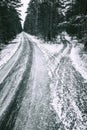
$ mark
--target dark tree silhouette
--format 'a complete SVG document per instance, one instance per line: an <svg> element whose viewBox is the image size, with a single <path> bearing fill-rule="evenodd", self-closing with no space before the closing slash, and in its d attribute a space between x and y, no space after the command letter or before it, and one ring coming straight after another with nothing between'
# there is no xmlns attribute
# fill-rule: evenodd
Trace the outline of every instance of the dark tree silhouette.
<svg viewBox="0 0 87 130"><path fill-rule="evenodd" d="M9 40L10 40L16 36L16 35L22 31L22 29L20 21L21 20L20 17L20 13L18 12L18 8L19 6L20 8L21 4L20 0L1 0L0 3L0 38L1 42L5 43L7 44Z"/></svg>
<svg viewBox="0 0 87 130"><path fill-rule="evenodd" d="M60 6L60 2L57 0L48 0L50 1L44 0L41 1L37 0L31 0L29 6L27 10L27 15L24 25L24 30L29 33L34 35L38 35L42 37L47 40L51 40L57 36L58 34L58 29L59 31L58 24L58 23L62 22L64 19L63 14L58 11L58 9Z"/></svg>

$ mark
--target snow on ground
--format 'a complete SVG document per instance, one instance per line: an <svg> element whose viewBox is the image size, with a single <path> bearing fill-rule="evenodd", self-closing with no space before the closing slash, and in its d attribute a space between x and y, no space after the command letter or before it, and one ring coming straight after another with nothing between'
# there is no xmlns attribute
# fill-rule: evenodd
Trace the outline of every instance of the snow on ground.
<svg viewBox="0 0 87 130"><path fill-rule="evenodd" d="M9 59L11 58L18 48L20 43L20 35L18 35L17 38L10 42L12 44L10 44L3 49L0 53L0 70L2 68L4 64L6 64Z"/></svg>
<svg viewBox="0 0 87 130"><path fill-rule="evenodd" d="M20 126L22 130L27 129L40 128L40 130L44 130L48 128L48 122L50 122L53 127L54 124L55 128L55 129L72 130L70 129L77 130L86 130L85 127L84 117L83 112L85 113L86 110L84 106L86 100L82 97L85 97L85 93L83 93L83 89L85 92L86 85L86 83L84 88L83 80L82 76L86 79L87 77L86 73L87 71L86 66L87 58L87 54L84 53L82 44L79 44L75 46L68 43L64 44L48 44L44 42L44 41L33 36L27 35L27 33L24 37L23 44L23 49L19 59L20 59L20 61L18 60L14 61L17 62L13 68L11 75L7 72L8 75L6 80L2 84L4 89L0 92L3 92L3 97L1 94L1 103L5 102L3 106L2 104L2 108L4 107L4 111L11 102L12 98L13 97L17 95L16 93L17 89L21 88L21 84L24 89L20 89L20 92L17 100L19 100L16 104L16 105L20 102L19 97L21 97L21 94L24 96L21 106L19 111L15 125L17 127L13 128L16 129ZM72 40L71 42L71 39L66 33L64 36L66 40L66 42L69 41L73 44L77 43L77 41ZM18 46L9 45L8 49L6 50L14 52L13 51L16 47L15 52ZM52 116L48 116L51 115L50 110L49 102L50 100L50 105L52 105ZM29 43L32 44L32 48L28 48ZM59 36L58 42L62 42L62 41ZM55 75L51 76L50 76L49 72ZM31 49L32 55L29 55L30 51ZM14 113L14 109L13 108L13 114L12 112L11 117ZM23 94L23 92L25 89L26 88L24 95ZM53 116L53 111L54 112L55 116L51 117ZM29 69L31 70L29 75ZM80 72L83 75L79 75ZM20 85L19 84L20 81L22 81ZM6 100L4 100L4 97L6 97ZM19 106L17 106L12 107L15 108ZM54 117L57 118L54 121ZM52 124L50 120L50 118L52 120ZM4 112L3 109L2 110L1 112ZM13 120L13 122L15 118L14 116ZM8 69L11 66L9 65ZM26 45L25 43L27 43L27 47ZM41 52L42 50L43 54ZM43 56L44 54L45 58ZM16 55L15 58L17 58ZM19 42L18 45L20 44ZM12 63L12 58L11 61ZM48 68L48 73L47 71ZM24 76L21 75L23 74ZM8 100L9 102L6 101Z"/></svg>
<svg viewBox="0 0 87 130"><path fill-rule="evenodd" d="M0 51L5 48L6 44L5 46L3 43L0 43Z"/></svg>
<svg viewBox="0 0 87 130"><path fill-rule="evenodd" d="M1 75L0 78L0 85L1 85L0 87L2 87L3 84L3 89L0 92L0 119L4 118L3 117L3 115L8 114L5 112L10 110L9 109L10 104L13 104L11 103L15 104L12 102L16 100L15 99L14 97L18 98L16 97L18 96L17 93L20 93L21 91L21 88L20 91L20 92L18 92L19 88L21 87L20 83L21 81L22 82L22 83L23 86L25 87L25 85L23 85L25 83L26 83L27 77L25 81L26 82L23 82L22 81L24 81L24 79L25 75L24 77L27 68L27 64L30 63L29 60L30 54L29 56L30 50L29 52L30 48L28 42L26 45L24 41L23 41L24 39L21 40L20 37L17 39L15 40L19 41L20 39L23 46L19 47L22 49L19 49L18 53L15 54L18 54L9 61L11 62L12 60L12 63L14 63L15 60L15 62L14 66L12 66L14 65L9 63L8 64L7 69L4 71L3 72L4 74L1 73L2 69L1 68L0 75ZM17 49L16 45L11 48L13 49L13 47L15 47ZM17 104L16 102L16 105L13 107L14 109ZM21 97L22 97L23 92L21 95ZM3 83L3 81L4 82L4 86ZM19 102L18 106L20 104ZM21 52L21 56L20 54ZM21 98L19 99L21 100ZM0 127L1 129L1 125ZM13 73L10 73L11 72ZM2 85L1 84L2 82ZM24 89L23 90L24 92ZM7 130L7 127L6 128Z"/></svg>
<svg viewBox="0 0 87 130"><path fill-rule="evenodd" d="M65 32L64 32L60 35L63 35L66 39L68 41L71 43L72 43L73 46L71 50L70 57L72 61L73 65L82 76L83 78L87 80L87 65L86 67L87 61L87 54L86 54L80 50L84 49L83 48L83 45L79 43L78 42L75 38L71 39L71 37ZM29 37L29 38L31 42L37 45L43 53L47 61L49 58L50 57L54 57L54 54L56 54L56 55L62 50L64 46L61 42L61 36L58 36L57 39L56 44L52 44L51 42L51 45L48 41L48 43L41 39L38 39L37 37L25 34ZM6 62L11 58L18 48L20 43L19 39L20 40L19 36L20 38L20 35L18 35L16 39L11 42L13 43L9 45L2 50L0 56L0 70ZM58 43L60 44L57 44ZM84 54L81 54L82 53Z"/></svg>
<svg viewBox="0 0 87 130"><path fill-rule="evenodd" d="M45 57L47 63L48 69L48 73L51 77L53 75L50 73L53 73L55 66L56 63L57 65L60 59L59 57L59 59L57 58L56 58L61 51L64 47L64 45L63 44L54 44L45 42L41 39L38 39L37 37L29 35L26 34L32 43L33 43L38 46L38 47L41 51L42 52L44 57ZM59 43L60 39L59 39L58 43ZM61 57L61 55L59 56ZM50 69L51 67L51 71Z"/></svg>
<svg viewBox="0 0 87 130"><path fill-rule="evenodd" d="M81 43L80 45L72 48L70 56L71 59L73 64L78 72L79 72L86 81L87 83L87 54L85 54L85 52L83 50L83 46Z"/></svg>
<svg viewBox="0 0 87 130"><path fill-rule="evenodd" d="M82 76L85 80L84 82L87 82L87 55L84 50L84 44L77 42L79 41L75 38L77 37L73 37L73 40L66 32L62 32L61 36L62 34L68 42L69 41L72 45L71 54L70 52L70 57L72 61L73 65L76 69Z"/></svg>
<svg viewBox="0 0 87 130"><path fill-rule="evenodd" d="M52 43L50 42L45 42L44 40L40 39L37 38L37 37L29 35L26 34L30 40L31 41L37 45L40 49L41 50L45 50L49 51L51 55L55 53L57 53L63 48L63 44L61 44L60 40L58 42L59 44L55 43L57 44L53 44L53 41ZM60 43L59 43L59 42L60 42Z"/></svg>
<svg viewBox="0 0 87 130"><path fill-rule="evenodd" d="M37 44L37 45L44 54L44 55L47 61L49 59L49 55L51 58L55 53L58 54L58 51L59 53L62 48L63 50L63 44L61 42L61 35L65 37L65 39L71 43L72 43L72 47L70 55L70 57L72 61L73 65L76 69L82 76L83 78L87 80L87 65L86 67L87 61L87 53L86 55L84 51L82 52L84 45L80 43L78 43L78 41L74 36L73 39L65 32L61 32L63 33L59 36L57 38L58 43L61 43L59 44L48 44L46 43L42 40L37 38L37 37L29 35L28 36L31 41ZM65 56L65 53L64 54ZM82 53L84 54L81 54Z"/></svg>

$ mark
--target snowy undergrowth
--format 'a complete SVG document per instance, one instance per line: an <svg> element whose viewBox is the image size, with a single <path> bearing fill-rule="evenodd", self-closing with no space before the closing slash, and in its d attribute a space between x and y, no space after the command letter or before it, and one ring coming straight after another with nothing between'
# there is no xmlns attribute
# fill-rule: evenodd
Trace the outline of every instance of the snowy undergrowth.
<svg viewBox="0 0 87 130"><path fill-rule="evenodd" d="M71 43L72 45L71 54L70 52L70 57L72 61L73 65L76 69L82 76L85 80L84 82L87 82L87 55L84 50L84 44L77 42L79 41L75 38L77 37L73 37L73 38L69 36L66 32L63 32L62 35L64 35L65 39Z"/></svg>
<svg viewBox="0 0 87 130"><path fill-rule="evenodd" d="M48 51L50 54L51 55L55 54L53 53L58 53L63 47L63 43L62 45L60 41L60 44L55 44L56 42L55 43L53 42L46 42L42 39L39 39L35 36L28 35L26 34L29 38L31 42L35 43L40 49L40 50L44 52L45 49L47 53ZM59 40L58 42L59 43Z"/></svg>
<svg viewBox="0 0 87 130"><path fill-rule="evenodd" d="M12 57L18 48L20 43L20 35L18 35L17 38L10 42L11 43L13 44L10 44L3 49L0 53L0 70L2 68L4 64L6 64L8 60Z"/></svg>
<svg viewBox="0 0 87 130"><path fill-rule="evenodd" d="M62 43L61 38L59 35L58 38L55 42L55 44L51 42L52 43L47 43L42 41L44 40L38 39L38 38L34 36L28 35L29 38L31 42L37 45L42 52L44 57L45 57L47 64L48 74L50 78L52 78L55 72L56 68L58 65L60 61L63 56L67 55L67 54L69 50L69 45L66 46ZM67 38L69 39L68 35Z"/></svg>
<svg viewBox="0 0 87 130"><path fill-rule="evenodd" d="M75 67L77 71L81 74L84 79L87 80L87 53L86 55L84 51L82 52L84 45L77 42L79 41L74 37L73 36L73 40L66 32L63 32L61 35L63 35L67 41L69 41L72 45L72 47L71 52L69 56L72 61L73 66ZM56 61L54 57L58 55L63 48L64 46L61 42L61 37L60 34L57 38L57 39L56 43L60 43L61 44L52 44L52 42L50 43L48 43L41 39L39 39L35 36L33 36L26 34L29 38L31 42L37 45L43 53L47 61L47 62L52 69L51 65L54 66L55 66L55 61L57 65L57 62L58 64L57 60ZM66 55L67 57L67 52L69 48L67 47L64 51L62 55L57 57L58 60L59 57L59 60L61 56L65 56Z"/></svg>
<svg viewBox="0 0 87 130"><path fill-rule="evenodd" d="M87 54L83 51L84 49L84 45L80 43L78 43L78 40L74 37L73 39L65 32L62 33L66 39L67 40L71 43L72 43L72 47L70 55L70 57L72 61L73 65L80 74L81 74L85 81L83 82L87 82ZM43 52L45 56L45 59L46 57L48 61L49 57L50 56L51 56L57 53L63 48L63 44L48 44L43 43L43 42L44 41L39 40L39 43L42 43L44 44L36 44L39 46L39 47ZM58 43L61 42L60 37L59 35L58 38ZM38 39L37 41L36 38L34 38L35 42L36 40L37 42L38 43ZM47 58L48 53L49 55ZM65 52L64 54L66 54Z"/></svg>
<svg viewBox="0 0 87 130"><path fill-rule="evenodd" d="M87 54L83 51L83 47L85 47L81 44L78 44L78 46L72 48L71 52L70 57L74 66L76 69L82 76L86 81L87 83Z"/></svg>

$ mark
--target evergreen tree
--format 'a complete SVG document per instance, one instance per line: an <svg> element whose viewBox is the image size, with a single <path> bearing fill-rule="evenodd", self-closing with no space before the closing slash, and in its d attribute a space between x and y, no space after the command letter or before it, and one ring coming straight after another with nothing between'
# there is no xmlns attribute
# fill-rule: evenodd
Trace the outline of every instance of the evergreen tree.
<svg viewBox="0 0 87 130"><path fill-rule="evenodd" d="M27 10L27 15L24 25L24 30L27 30L25 31L33 35L37 34L37 28L38 24L37 26L38 22L38 17L37 19L38 15L38 1L36 0L32 0L29 5L29 6Z"/></svg>
<svg viewBox="0 0 87 130"><path fill-rule="evenodd" d="M75 35L76 36L80 39L82 39L83 36L87 29L87 15L86 17L87 13L87 0L82 1L84 0L72 0L72 3L70 7L67 11L66 17L68 22L69 22L69 26L67 28L68 33L72 34L70 35Z"/></svg>
<svg viewBox="0 0 87 130"><path fill-rule="evenodd" d="M31 1L28 8L27 13L27 15L24 26L24 30L29 33L35 35L42 35L40 36L44 37L44 39L52 40L52 38L55 38L58 33L58 23L59 23L64 20L64 18L62 14L62 12L61 14L59 10L58 10L60 5L58 0L41 0L39 1L35 0L31 0Z"/></svg>
<svg viewBox="0 0 87 130"><path fill-rule="evenodd" d="M16 34L20 33L22 29L20 21L20 19L19 15L20 15L17 9L20 5L21 6L20 0L11 0L13 1L7 0L3 0L1 1L0 2L0 39L2 42L7 43L8 41L16 36Z"/></svg>
<svg viewBox="0 0 87 130"><path fill-rule="evenodd" d="M24 30L29 33L34 35L41 36L45 39L47 40L51 40L57 36L59 32L66 31L72 36L77 36L78 39L84 39L84 35L86 38L87 28L87 0L53 0L31 0L29 6L28 4L27 16L24 25Z"/></svg>

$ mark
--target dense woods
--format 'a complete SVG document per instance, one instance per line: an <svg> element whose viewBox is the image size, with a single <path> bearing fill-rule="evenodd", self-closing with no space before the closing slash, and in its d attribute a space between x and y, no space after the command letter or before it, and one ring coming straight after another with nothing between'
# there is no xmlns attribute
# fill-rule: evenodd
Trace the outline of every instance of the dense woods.
<svg viewBox="0 0 87 130"><path fill-rule="evenodd" d="M20 0L0 0L0 43L4 42L3 43L7 44L9 40L10 40L16 36L16 34L20 33L22 29L20 21L20 14L18 10L18 6L19 8L21 5L21 4Z"/></svg>
<svg viewBox="0 0 87 130"><path fill-rule="evenodd" d="M84 37L87 33L87 0L73 0L72 3L72 4L68 9L66 15L66 19L68 23L67 30L69 34L74 35L75 35L80 39L84 38Z"/></svg>
<svg viewBox="0 0 87 130"><path fill-rule="evenodd" d="M48 0L50 1L44 0L41 1L37 0L31 0L31 1L27 10L27 15L24 26L24 30L29 33L35 35L40 35L44 37L46 39L50 40L55 37L56 34L57 36L58 30L58 26L57 28L58 23L63 22L64 18L61 12L58 11L58 7L60 6L59 1L53 0Z"/></svg>
<svg viewBox="0 0 87 130"><path fill-rule="evenodd" d="M52 40L54 38L63 31L67 31L68 34L72 36L76 36L78 39L83 41L86 42L87 28L87 0L31 0L28 6L27 12L27 16L24 25L24 30L29 33L33 35L41 36L42 37L47 40Z"/></svg>
<svg viewBox="0 0 87 130"><path fill-rule="evenodd" d="M30 34L42 37L43 38L46 40L52 40L62 32L65 31L71 36L76 36L78 40L83 41L81 42L87 43L87 0L31 0L29 3L27 11L27 14L24 25L24 31L25 31ZM20 12L18 9L21 5L21 0L0 0L0 42L7 43L8 41L16 36L16 34L20 33L22 30L21 24L20 21Z"/></svg>

